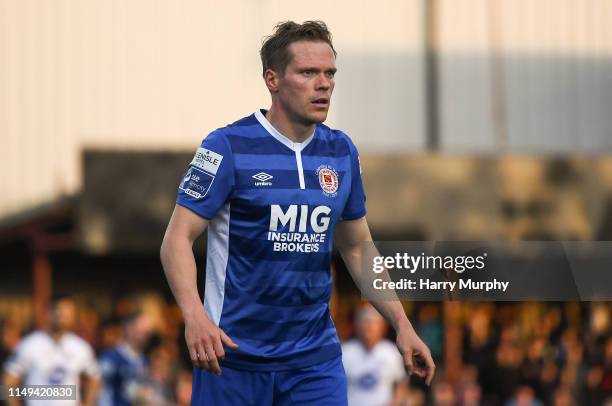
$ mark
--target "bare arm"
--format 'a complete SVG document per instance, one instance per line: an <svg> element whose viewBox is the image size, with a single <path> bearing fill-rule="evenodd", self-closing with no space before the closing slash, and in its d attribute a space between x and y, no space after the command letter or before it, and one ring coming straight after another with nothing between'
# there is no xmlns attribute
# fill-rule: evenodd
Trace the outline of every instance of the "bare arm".
<svg viewBox="0 0 612 406"><path fill-rule="evenodd" d="M5 372L3 379L3 384L7 386L16 386L20 384L21 382L21 378L17 376L7 372ZM6 404L9 406L18 406L22 404L20 400L14 398L8 397L7 396Z"/></svg>
<svg viewBox="0 0 612 406"><path fill-rule="evenodd" d="M194 241L208 227L208 221L180 205L176 205L166 231L160 251L160 255L165 274L176 301L181 309L185 322L185 336L191 359L195 366L204 368L219 375L221 371L218 361L224 358L224 344L234 349L238 346L207 317L197 290L197 270L192 248Z"/></svg>
<svg viewBox="0 0 612 406"><path fill-rule="evenodd" d="M101 376L84 376L83 381L84 392L83 401L83 406L95 406L98 399L101 387Z"/></svg>
<svg viewBox="0 0 612 406"><path fill-rule="evenodd" d="M403 357L405 366L409 373L413 373L426 378L426 382L429 386L436 368L428 348L418 336L407 317L399 300L369 300L372 304L391 325L395 330L397 334L396 344ZM378 251L373 244L366 247L362 246L362 242L372 242L372 237L365 217L357 220L339 222L335 230L335 243L353 279L360 286L362 263L373 263L373 257L379 255ZM389 278L386 271L378 276Z"/></svg>

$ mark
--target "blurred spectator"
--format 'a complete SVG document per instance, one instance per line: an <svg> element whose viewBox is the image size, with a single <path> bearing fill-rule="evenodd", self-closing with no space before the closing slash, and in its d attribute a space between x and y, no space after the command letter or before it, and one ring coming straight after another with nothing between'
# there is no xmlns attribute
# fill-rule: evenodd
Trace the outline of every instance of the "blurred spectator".
<svg viewBox="0 0 612 406"><path fill-rule="evenodd" d="M456 396L452 385L446 381L442 380L432 384L433 400L433 406L456 406L457 397Z"/></svg>
<svg viewBox="0 0 612 406"><path fill-rule="evenodd" d="M521 382L521 366L523 359L523 352L520 346L510 341L502 341L497 350L497 366L494 371L494 380L496 388L495 392L503 399L507 399L514 393Z"/></svg>
<svg viewBox="0 0 612 406"><path fill-rule="evenodd" d="M522 376L523 382L534 388L536 392L536 396L544 396L540 383L540 378L544 360L544 353L546 346L546 341L542 338L535 338L532 342L528 344L525 358L522 367Z"/></svg>
<svg viewBox="0 0 612 406"><path fill-rule="evenodd" d="M459 396L461 406L480 406L482 403L482 390L478 382L478 377L479 373L477 368L473 365L464 365L458 386L458 398Z"/></svg>
<svg viewBox="0 0 612 406"><path fill-rule="evenodd" d="M597 404L597 402L608 405L608 404L612 405L612 338L609 337L606 341L604 347L603 363L600 365L592 367L587 373L586 384L586 395L589 402L589 406Z"/></svg>
<svg viewBox="0 0 612 406"><path fill-rule="evenodd" d="M75 405L80 404L93 406L97 400L100 386L100 373L93 350L89 344L81 338L73 333L77 316L76 304L72 298L67 296L59 296L52 299L49 317L49 331L35 331L23 338L5 365L5 373L4 384L14 386L22 383L28 385L76 385L78 398L82 388L83 397L82 404L77 401L53 401L44 404L63 405ZM13 399L8 401L8 405L19 405L19 400ZM29 401L25 404L38 404L37 401ZM85 379L81 388L81 378Z"/></svg>
<svg viewBox="0 0 612 406"><path fill-rule="evenodd" d="M480 373L478 375L479 385L488 392L494 392L496 388L494 368L496 364L495 354L496 352L496 332L493 328L491 320L491 309L485 305L474 309L472 313L468 315L466 334L464 335L463 350L463 362L475 366ZM490 397L498 396L494 393L490 395Z"/></svg>
<svg viewBox="0 0 612 406"><path fill-rule="evenodd" d="M538 385L539 390L537 392L540 397L548 403L551 403L551 395L559 383L560 378L559 369L556 363L552 361L545 361L540 372L540 377Z"/></svg>
<svg viewBox="0 0 612 406"><path fill-rule="evenodd" d="M552 406L575 406L576 404L572 398L571 392L566 388L560 388L555 391Z"/></svg>
<svg viewBox="0 0 612 406"><path fill-rule="evenodd" d="M348 396L349 406L367 406L388 405L392 399L394 385L405 377L405 371L402 357L394 344L384 338L387 331L387 325L384 319L372 306L368 304L359 309L355 317L355 321L357 338L344 343L342 347L343 361L347 376Z"/></svg>
<svg viewBox="0 0 612 406"><path fill-rule="evenodd" d="M421 389L410 387L408 380L404 380L396 385L393 398L389 406L426 406L426 399L425 394Z"/></svg>
<svg viewBox="0 0 612 406"><path fill-rule="evenodd" d="M104 384L100 406L128 406L145 400L151 391L142 385L147 376L147 362L144 354L144 350L149 341L152 331L151 320L144 312L138 311L127 315L123 320L123 341L113 348L103 353L100 357L100 362Z"/></svg>
<svg viewBox="0 0 612 406"><path fill-rule="evenodd" d="M172 360L169 352L164 346L159 346L152 351L150 364L148 373L139 383L139 395L134 405L162 406L170 405L172 394L170 382L172 372Z"/></svg>
<svg viewBox="0 0 612 406"><path fill-rule="evenodd" d="M470 383L464 387L461 397L461 406L480 406L482 401L482 392L480 387L475 383Z"/></svg>
<svg viewBox="0 0 612 406"><path fill-rule="evenodd" d="M506 406L543 406L542 402L535 397L534 389L526 385L522 385L517 389L514 397L510 401L506 402Z"/></svg>

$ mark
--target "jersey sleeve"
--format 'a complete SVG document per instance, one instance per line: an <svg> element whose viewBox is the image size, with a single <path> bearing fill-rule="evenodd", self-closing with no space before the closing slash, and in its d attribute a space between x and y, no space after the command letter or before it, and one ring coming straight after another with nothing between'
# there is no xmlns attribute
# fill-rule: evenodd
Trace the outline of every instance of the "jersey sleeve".
<svg viewBox="0 0 612 406"><path fill-rule="evenodd" d="M361 168L358 151L348 137L346 137L349 144L350 154L350 175L351 187L349 195L341 216L341 220L355 220L364 217L366 214L366 208L365 204L366 198L361 175Z"/></svg>
<svg viewBox="0 0 612 406"><path fill-rule="evenodd" d="M25 375L31 366L31 360L29 355L28 346L28 341L23 341L19 344L18 344L15 350L11 355L6 362L4 366L5 371L10 374L17 377L21 377Z"/></svg>
<svg viewBox="0 0 612 406"><path fill-rule="evenodd" d="M87 376L92 377L97 377L101 376L100 368L95 356L93 349L87 344L86 344L84 348L83 361L83 371Z"/></svg>
<svg viewBox="0 0 612 406"><path fill-rule="evenodd" d="M235 182L233 157L230 146L226 136L221 131L215 131L208 135L202 142L182 178L179 185L176 203L187 208L206 219L212 219L233 193Z"/></svg>

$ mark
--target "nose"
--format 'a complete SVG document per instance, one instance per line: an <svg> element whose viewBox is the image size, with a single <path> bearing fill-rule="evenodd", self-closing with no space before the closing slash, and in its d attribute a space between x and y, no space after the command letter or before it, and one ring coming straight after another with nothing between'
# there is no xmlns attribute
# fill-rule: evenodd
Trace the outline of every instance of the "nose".
<svg viewBox="0 0 612 406"><path fill-rule="evenodd" d="M333 79L330 79L324 72L318 75L317 74L317 79L315 83L315 89L318 90L327 90L331 88Z"/></svg>

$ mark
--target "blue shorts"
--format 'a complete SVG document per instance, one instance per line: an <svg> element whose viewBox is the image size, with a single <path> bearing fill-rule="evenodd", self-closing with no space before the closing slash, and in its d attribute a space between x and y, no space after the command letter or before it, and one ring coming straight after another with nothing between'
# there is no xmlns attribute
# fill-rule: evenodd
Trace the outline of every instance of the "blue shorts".
<svg viewBox="0 0 612 406"><path fill-rule="evenodd" d="M222 366L221 377L202 369L194 368L191 406L244 406L248 405L259 406L319 405L324 406L347 406L347 388L346 377L341 356L334 359L315 365L299 369L284 371L257 371L237 370Z"/></svg>

